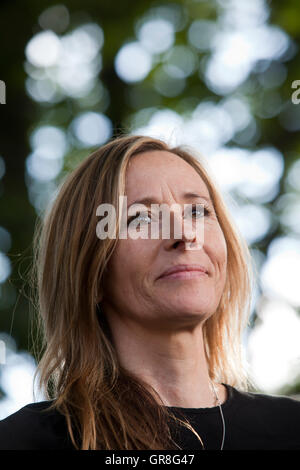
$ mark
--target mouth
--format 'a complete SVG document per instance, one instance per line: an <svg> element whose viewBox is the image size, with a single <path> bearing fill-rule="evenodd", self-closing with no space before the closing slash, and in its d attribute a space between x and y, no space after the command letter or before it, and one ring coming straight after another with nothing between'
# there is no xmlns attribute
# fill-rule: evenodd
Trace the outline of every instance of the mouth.
<svg viewBox="0 0 300 470"><path fill-rule="evenodd" d="M169 280L174 279L180 279L182 280L208 276L208 271L204 266L196 265L178 265L170 268L163 272L158 278L159 279Z"/></svg>

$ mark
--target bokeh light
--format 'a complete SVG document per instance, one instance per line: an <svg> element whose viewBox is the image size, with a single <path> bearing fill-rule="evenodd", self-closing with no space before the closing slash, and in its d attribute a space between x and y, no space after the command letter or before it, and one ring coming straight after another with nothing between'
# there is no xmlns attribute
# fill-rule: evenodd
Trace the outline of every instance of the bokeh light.
<svg viewBox="0 0 300 470"><path fill-rule="evenodd" d="M293 307L300 307L300 291L299 287L300 269L300 240L290 237L281 237L273 240L270 244L268 250L268 258L263 266L261 273L261 284L266 294L289 302Z"/></svg>
<svg viewBox="0 0 300 470"><path fill-rule="evenodd" d="M80 115L75 118L72 123L71 126L74 134L82 146L89 147L103 144L111 137L112 131L112 124L109 118L101 113L88 112Z"/></svg>
<svg viewBox="0 0 300 470"><path fill-rule="evenodd" d="M137 33L138 39L143 47L152 54L162 53L168 50L173 45L174 41L174 29L172 24L164 19L159 19L157 18L144 22L141 26Z"/></svg>
<svg viewBox="0 0 300 470"><path fill-rule="evenodd" d="M299 367L299 296L300 172L299 149L287 150L289 138L279 150L282 135L274 136L272 126L279 126L287 135L295 137L300 128L300 106L294 105L285 93L291 71L288 64L298 51L289 33L273 21L271 4L265 0L242 2L238 0L218 0L214 2L198 1L149 5L136 10L129 28L117 40L118 18L113 18L110 31L102 16L61 4L53 5L39 11L32 36L24 47L25 91L38 111L28 131L29 150L25 153L25 180L29 200L39 216L56 194L58 177L77 161L77 152L83 156L109 140L118 126L132 133L158 137L172 145L188 145L204 156L224 195L238 228L248 243L258 270L259 286L253 291L251 326L247 331L245 342L254 379L262 390L277 392L285 384L294 381ZM8 395L0 401L0 418L32 400L30 384L35 364L30 354L18 351L10 338L6 338L9 353L7 364L2 369L0 386ZM0 227L0 308L11 308L16 300L16 289L10 281L12 266L10 255L14 235L4 225ZM5 192L6 156L0 155L0 190ZM24 383L22 390L15 384Z"/></svg>
<svg viewBox="0 0 300 470"><path fill-rule="evenodd" d="M130 83L137 82L143 80L147 76L151 69L152 63L152 58L148 51L144 48L137 42L133 42L125 45L121 47L115 58L115 66L116 72L121 79L125 81Z"/></svg>
<svg viewBox="0 0 300 470"><path fill-rule="evenodd" d="M58 33L62 33L66 30L69 25L70 17L68 9L63 5L55 5L48 8L42 12L38 19L39 24L42 28L46 30L50 29Z"/></svg>
<svg viewBox="0 0 300 470"><path fill-rule="evenodd" d="M215 22L210 20L194 20L190 26L188 32L188 38L191 44L196 48L201 51L210 50L213 46L213 42L218 30L217 26Z"/></svg>
<svg viewBox="0 0 300 470"><path fill-rule="evenodd" d="M24 406L35 401L41 401L46 399L45 395L37 386L34 388L33 380L36 369L36 363L31 354L25 351L17 351L16 344L12 337L6 334L0 334L0 342L5 345L4 357L5 361L0 367L0 386L5 395L0 402L0 419L2 419Z"/></svg>
<svg viewBox="0 0 300 470"><path fill-rule="evenodd" d="M7 280L11 273L11 263L9 258L4 253L0 251L0 285Z"/></svg>
<svg viewBox="0 0 300 470"><path fill-rule="evenodd" d="M37 33L29 42L26 47L25 51L27 59L31 64L37 67L48 67L52 66L56 64L59 58L61 51L61 45L60 41L58 37L54 32L50 31L42 31L44 32ZM47 51L47 54L44 53Z"/></svg>
<svg viewBox="0 0 300 470"><path fill-rule="evenodd" d="M270 298L262 300L258 306L258 310L260 322L250 335L248 341L248 350L249 356L252 366L252 373L253 379L257 385L267 392L272 393L284 384L292 383L297 377L299 373L300 345L299 339L300 331L300 319L296 312L288 303Z"/></svg>

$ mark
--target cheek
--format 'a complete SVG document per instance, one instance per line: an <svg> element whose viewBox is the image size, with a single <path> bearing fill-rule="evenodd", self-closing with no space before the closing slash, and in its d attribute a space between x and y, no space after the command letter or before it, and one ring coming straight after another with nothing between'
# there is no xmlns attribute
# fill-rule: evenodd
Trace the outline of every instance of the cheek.
<svg viewBox="0 0 300 470"><path fill-rule="evenodd" d="M219 268L219 270L221 287L222 291L225 285L227 272L227 246L225 238L220 228L220 234L218 239L218 243L216 249L217 256L217 260L216 261Z"/></svg>
<svg viewBox="0 0 300 470"><path fill-rule="evenodd" d="M110 284L116 285L116 283L124 289L131 289L136 290L146 274L147 274L151 259L151 251L149 246L148 248L144 240L134 240L128 239L126 240L119 240L118 244L109 263L108 269L111 275L109 276Z"/></svg>
<svg viewBox="0 0 300 470"><path fill-rule="evenodd" d="M226 250L226 243L224 235L220 225L219 224L216 220L209 220L205 222L204 227L204 242L209 241L210 244L214 244L219 247L224 249L224 245Z"/></svg>
<svg viewBox="0 0 300 470"><path fill-rule="evenodd" d="M225 238L223 233L220 227L219 228L218 233L216 239L217 240L216 245L216 251L218 259L219 260L217 260L221 268L222 267L226 272L227 260L227 246Z"/></svg>
<svg viewBox="0 0 300 470"><path fill-rule="evenodd" d="M129 239L125 241L123 249L123 258L131 267L134 272L142 274L148 271L149 266L151 261L153 250L151 246L151 240L139 240L141 239L133 240Z"/></svg>
<svg viewBox="0 0 300 470"><path fill-rule="evenodd" d="M225 238L223 233L221 229L220 228L219 246L219 252L220 260L224 265L226 270L227 260L227 246Z"/></svg>
<svg viewBox="0 0 300 470"><path fill-rule="evenodd" d="M220 273L226 273L227 261L227 246L225 238L223 232L221 228L217 223L212 226L208 227L205 233L205 245L212 262L216 266L218 266Z"/></svg>

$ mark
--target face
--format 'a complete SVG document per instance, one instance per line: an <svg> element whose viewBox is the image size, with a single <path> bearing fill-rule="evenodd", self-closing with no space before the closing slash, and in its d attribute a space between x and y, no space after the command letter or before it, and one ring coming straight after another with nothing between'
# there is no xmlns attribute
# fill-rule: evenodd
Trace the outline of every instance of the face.
<svg viewBox="0 0 300 470"><path fill-rule="evenodd" d="M186 162L175 154L165 151L151 151L134 156L130 161L126 175L126 192L128 208L135 202L148 197L155 197L159 204L180 204L183 212L184 204L205 204L208 211L204 211L204 239L200 249L186 249L188 240L184 230L181 238L175 237L171 229L169 239L134 238L119 239L115 250L109 262L103 288L102 306L109 321L110 315L118 316L121 321L138 324L148 329L158 330L188 327L204 321L216 311L225 285L227 258L226 242L220 226L206 185L198 173ZM207 274L193 272L159 278L168 268L183 264L188 265L199 265L205 267ZM186 199L182 196L189 192L200 196ZM151 206L149 205L149 215L151 219ZM149 225L151 220L147 219Z"/></svg>

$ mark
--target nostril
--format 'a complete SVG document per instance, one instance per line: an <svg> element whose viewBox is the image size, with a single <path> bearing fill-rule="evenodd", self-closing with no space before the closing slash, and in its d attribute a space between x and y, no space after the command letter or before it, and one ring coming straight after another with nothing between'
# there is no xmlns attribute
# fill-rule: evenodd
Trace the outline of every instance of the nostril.
<svg viewBox="0 0 300 470"><path fill-rule="evenodd" d="M182 243L180 242L182 241L176 241L174 244L174 248L177 248L178 244Z"/></svg>

